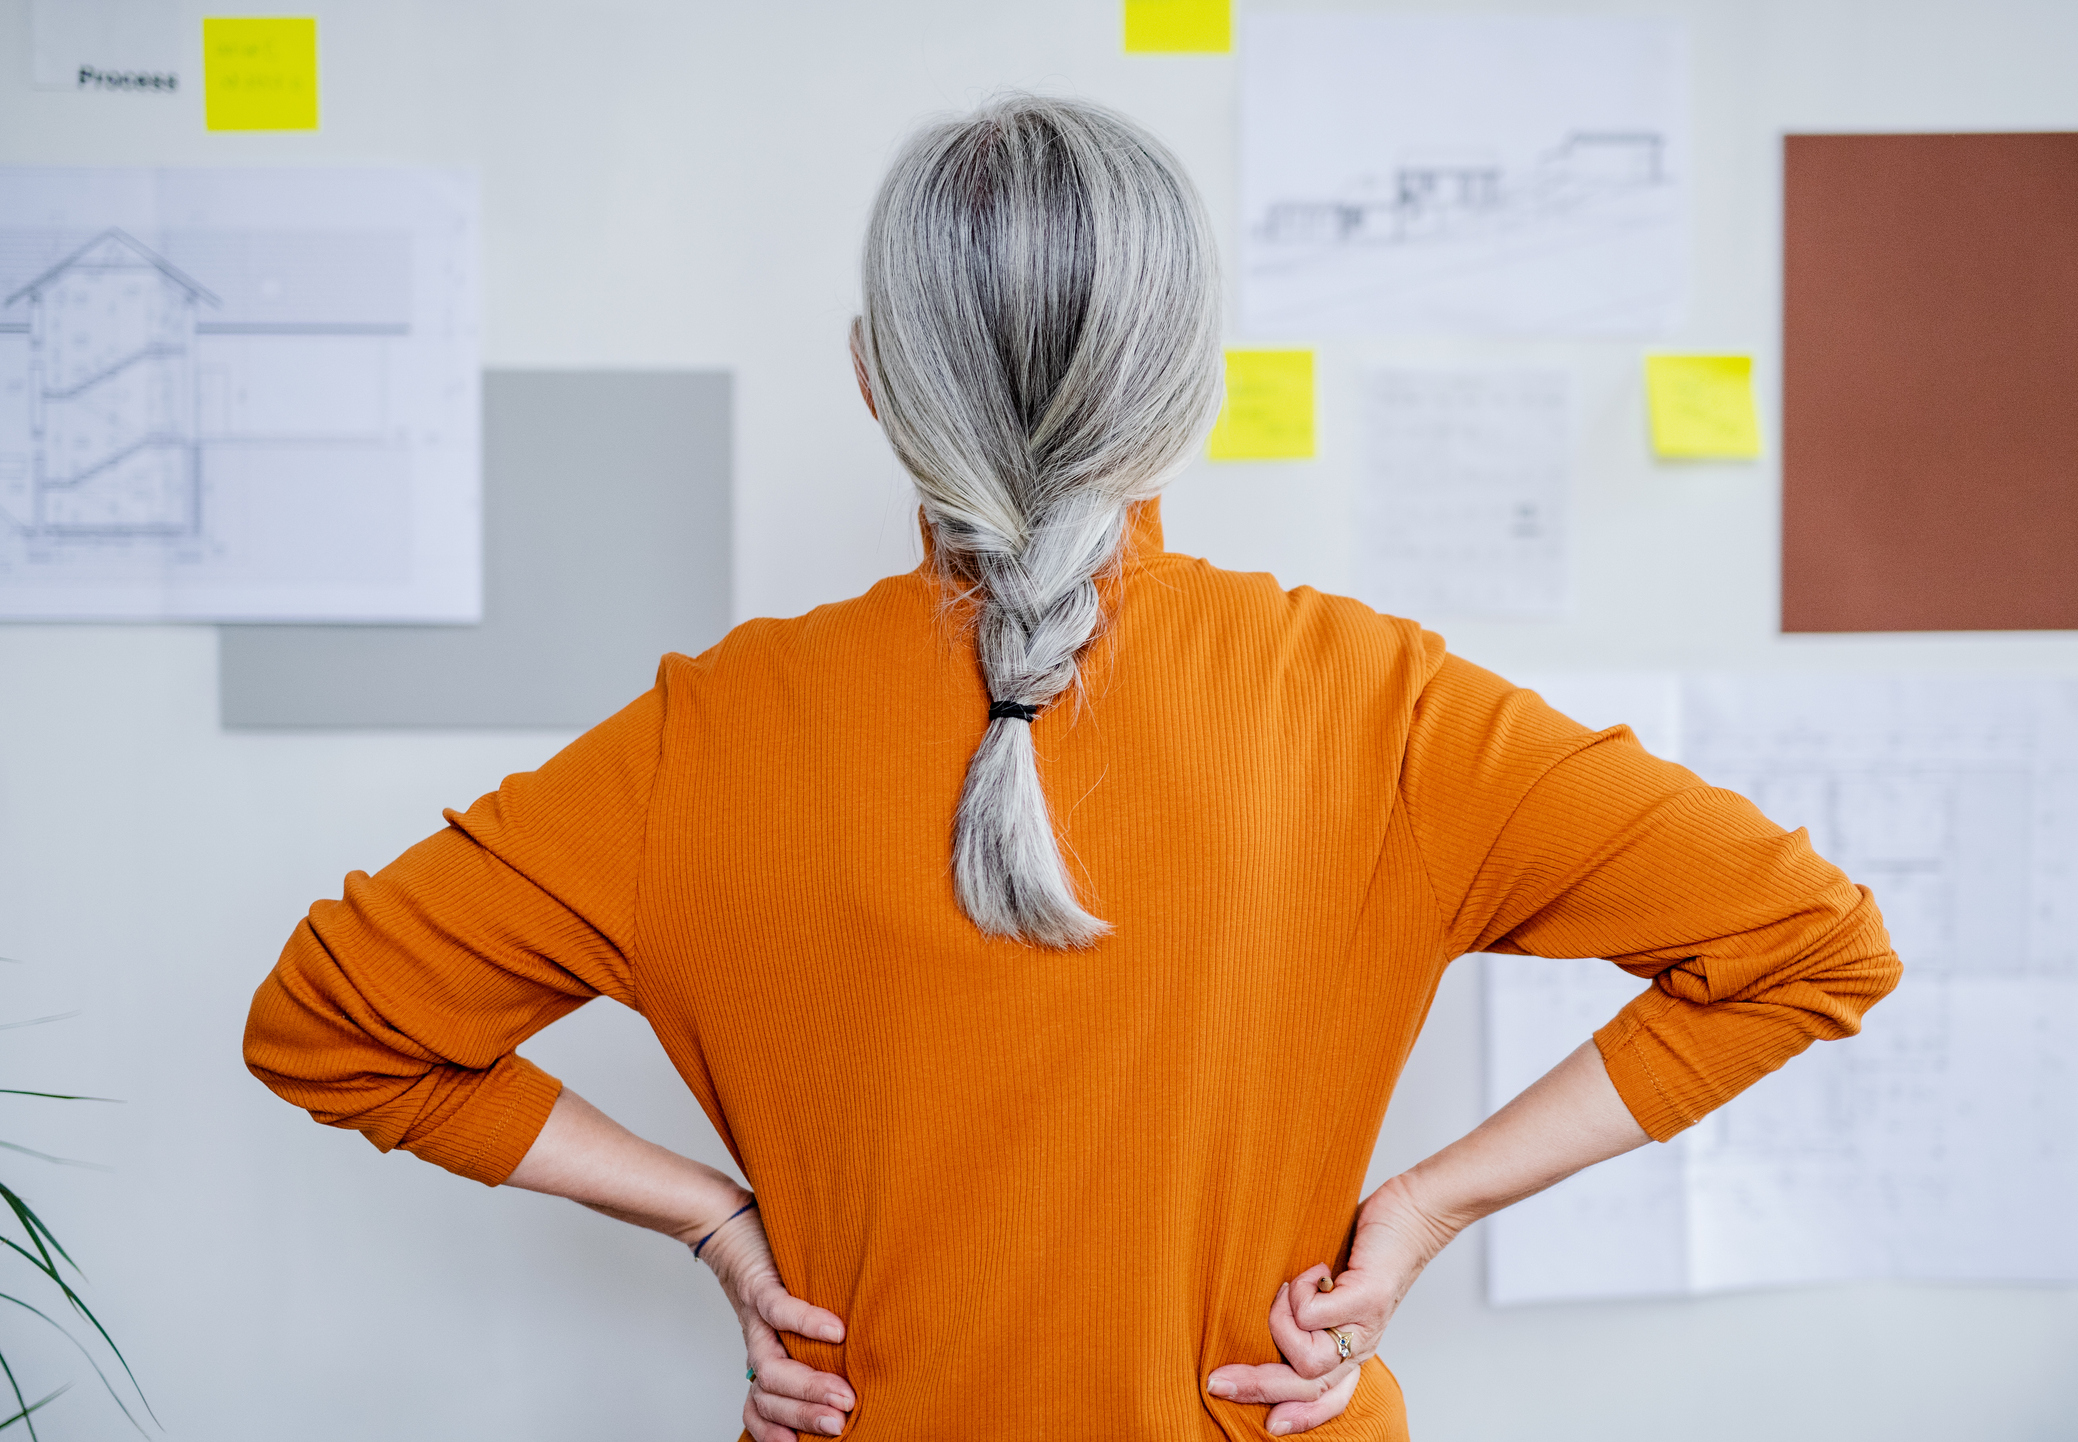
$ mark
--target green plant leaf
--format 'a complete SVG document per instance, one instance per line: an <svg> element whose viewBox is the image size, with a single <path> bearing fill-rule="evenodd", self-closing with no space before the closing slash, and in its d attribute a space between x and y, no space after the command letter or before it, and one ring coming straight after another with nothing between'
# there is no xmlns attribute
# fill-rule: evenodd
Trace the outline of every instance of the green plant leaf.
<svg viewBox="0 0 2078 1442"><path fill-rule="evenodd" d="M45 1406L68 1390L72 1384L68 1383L59 1387L35 1403L24 1406L16 1414L0 1421L0 1432L18 1422L28 1423L31 1437L35 1436L32 1423L27 1422L31 1414Z"/></svg>
<svg viewBox="0 0 2078 1442"><path fill-rule="evenodd" d="M156 1415L127 1361L110 1334L84 1302L63 1279L45 1247L45 1242L84 1279L83 1272L51 1231L13 1190L0 1183L0 1196L14 1212L27 1230L44 1263L41 1268L58 1286L72 1307L91 1324L113 1353L150 1416L157 1422ZM29 1254L9 1239L0 1238L25 1257Z"/></svg>
<svg viewBox="0 0 2078 1442"><path fill-rule="evenodd" d="M13 1392L23 1420L32 1439L36 1436L34 1424L30 1417L34 1409L26 1402L12 1369L3 1354L0 1354L0 1371L4 1373L10 1388Z"/></svg>
<svg viewBox="0 0 2078 1442"><path fill-rule="evenodd" d="M66 1094L57 1094L26 1090L6 1088L0 1088L0 1094L4 1094L53 1099L94 1101L99 1102L120 1103L122 1099Z"/></svg>
<svg viewBox="0 0 2078 1442"><path fill-rule="evenodd" d="M64 1324L43 1309L5 1292L0 1292L0 1303L14 1303L24 1311L28 1311L47 1321L51 1330L73 1345L73 1350L86 1359L88 1367L94 1367L94 1376L100 1379L118 1409L123 1409L123 1418L141 1434L149 1437L123 1398L122 1392L116 1392L116 1385L108 1379L108 1374L78 1338L64 1329ZM137 1388L137 1398L145 1410L152 1414L152 1421L158 1421L158 1413L152 1413L152 1400L143 1394L143 1388ZM6 1357L0 1357L0 1371L6 1371ZM35 1437L35 1423L29 1423L29 1434ZM21 1400L21 1387L15 1390L15 1400ZM15 1374L8 1370L8 1383L15 1379ZM131 1386L137 1386L137 1378L131 1378Z"/></svg>
<svg viewBox="0 0 2078 1442"><path fill-rule="evenodd" d="M29 1252L11 1238L0 1237L0 1243L28 1260L31 1265L55 1282L62 1288L65 1284L57 1275L55 1271L44 1259L33 1253Z"/></svg>
<svg viewBox="0 0 2078 1442"><path fill-rule="evenodd" d="M16 1215L45 1261L45 1269L56 1279L57 1271L44 1244L47 1239L51 1248L80 1274L85 1276L56 1238L19 1196L4 1184L0 1184L0 1197Z"/></svg>
<svg viewBox="0 0 2078 1442"><path fill-rule="evenodd" d="M56 1164L80 1167L87 1169L106 1171L111 1170L106 1165L77 1159L65 1158L42 1152L9 1142L0 1141L0 1149L9 1150Z"/></svg>

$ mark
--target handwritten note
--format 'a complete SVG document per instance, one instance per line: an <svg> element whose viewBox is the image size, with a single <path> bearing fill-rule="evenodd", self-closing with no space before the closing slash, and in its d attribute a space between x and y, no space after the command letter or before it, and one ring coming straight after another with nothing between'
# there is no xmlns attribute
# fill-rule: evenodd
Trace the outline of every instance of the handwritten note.
<svg viewBox="0 0 2078 1442"><path fill-rule="evenodd" d="M1219 460L1308 459L1315 454L1314 427L1313 352L1305 350L1231 350L1226 353L1226 399L1208 442L1208 458Z"/></svg>
<svg viewBox="0 0 2078 1442"><path fill-rule="evenodd" d="M1654 451L1661 459L1750 459L1760 454L1760 435L1752 388L1752 358L1742 355L1660 355L1646 356L1646 380Z"/></svg>
<svg viewBox="0 0 2078 1442"><path fill-rule="evenodd" d="M204 81L206 125L210 130L312 130L318 128L317 22L313 17L208 18L203 21Z"/></svg>
<svg viewBox="0 0 2078 1442"><path fill-rule="evenodd" d="M1570 384L1565 372L1530 370L1417 370L1384 367L1365 374L1358 394L1364 448L1356 495L1355 595L1389 614L1414 617L1547 618L1563 614L1569 602Z"/></svg>
<svg viewBox="0 0 2078 1442"><path fill-rule="evenodd" d="M1125 51L1135 53L1180 52L1227 52L1231 50L1231 0L1124 0Z"/></svg>

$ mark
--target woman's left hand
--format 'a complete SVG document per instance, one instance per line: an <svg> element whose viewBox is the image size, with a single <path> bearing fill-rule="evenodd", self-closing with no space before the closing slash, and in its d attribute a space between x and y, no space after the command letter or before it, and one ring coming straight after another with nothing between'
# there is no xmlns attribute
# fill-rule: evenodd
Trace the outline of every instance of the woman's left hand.
<svg viewBox="0 0 2078 1442"><path fill-rule="evenodd" d="M834 1314L789 1295L780 1277L752 1195L725 1174L634 1136L566 1087L556 1100L535 1141L504 1184L571 1199L607 1215L666 1234L692 1248L714 1270L738 1316L754 1383L744 1409L744 1424L756 1442L798 1442L797 1433L838 1436L856 1397L843 1377L817 1371L787 1356L781 1332L837 1344L845 1338L845 1324Z"/></svg>
<svg viewBox="0 0 2078 1442"><path fill-rule="evenodd" d="M789 1357L778 1334L789 1333L831 1343L844 1340L844 1324L835 1314L790 1295L782 1283L756 1210L733 1219L712 1234L702 1249L701 1258L711 1266L737 1314L742 1328L752 1383L743 1412L744 1425L756 1442L798 1442L797 1435L832 1436L842 1433L845 1414L855 1405L855 1396L844 1378L815 1370Z"/></svg>
<svg viewBox="0 0 2078 1442"><path fill-rule="evenodd" d="M1375 1353L1388 1323L1420 1271L1456 1233L1415 1208L1404 1187L1388 1182L1366 1203L1359 1217L1348 1269L1336 1276L1326 1264L1318 1264L1281 1286L1270 1308L1269 1330L1285 1362L1256 1365L1227 1364L1210 1372L1206 1391L1215 1398L1271 1406L1266 1430L1278 1436L1310 1430L1342 1414L1356 1390L1361 1364ZM1332 1278L1332 1290L1319 1291L1322 1278Z"/></svg>

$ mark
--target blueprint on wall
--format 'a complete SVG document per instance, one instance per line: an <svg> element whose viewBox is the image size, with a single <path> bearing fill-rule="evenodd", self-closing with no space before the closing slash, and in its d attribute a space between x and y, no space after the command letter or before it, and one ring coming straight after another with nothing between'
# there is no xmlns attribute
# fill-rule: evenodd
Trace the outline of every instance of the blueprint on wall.
<svg viewBox="0 0 2078 1442"><path fill-rule="evenodd" d="M1570 386L1564 372L1376 369L1363 375L1361 399L1364 446L1357 510L1356 589L1362 600L1387 613L1427 618L1474 617L1539 618L1562 614L1569 601L1567 522L1571 451Z"/></svg>
<svg viewBox="0 0 2078 1442"><path fill-rule="evenodd" d="M2078 1186L2078 950L2071 925L2078 874L2078 682L2028 679L1570 676L1532 682L1558 707L1597 727L1640 707L1673 745L1651 747L1752 798L1779 824L1808 827L1817 850L1875 893L1907 971L1901 988L1870 1012L1858 1039L1818 1044L1680 1137L1598 1166L1497 1216L1489 1226L1489 1292L1494 1303L1685 1293L1734 1288L1883 1278L1997 1281L2078 1281L2078 1247L2067 1224L2068 1198ZM1513 1096L1616 1012L1641 983L1603 962L1486 958L1489 1107Z"/></svg>
<svg viewBox="0 0 2078 1442"><path fill-rule="evenodd" d="M305 170L0 168L0 618L409 621L475 622L481 613L477 215L473 181L451 172L367 169Z"/></svg>
<svg viewBox="0 0 2078 1442"><path fill-rule="evenodd" d="M1245 19L1242 53L1242 323L1251 335L1285 336L1409 332L1491 335L1654 335L1678 325L1686 303L1688 247L1686 33L1675 22L1607 17L1411 16L1347 14L1264 14Z"/></svg>

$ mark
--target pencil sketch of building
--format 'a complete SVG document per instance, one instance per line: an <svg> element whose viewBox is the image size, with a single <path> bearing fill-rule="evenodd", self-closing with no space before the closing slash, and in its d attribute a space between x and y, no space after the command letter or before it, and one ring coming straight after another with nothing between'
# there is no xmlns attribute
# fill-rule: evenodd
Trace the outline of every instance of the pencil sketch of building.
<svg viewBox="0 0 2078 1442"><path fill-rule="evenodd" d="M1418 155L1405 157L1388 175L1361 175L1347 184L1341 196L1270 203L1256 226L1257 238L1274 246L1321 247L1380 245L1393 246L1535 231L1537 226L1577 210L1616 201L1667 184L1664 136L1648 131L1574 131L1530 165L1511 174L1501 163L1485 157Z"/></svg>
<svg viewBox="0 0 2078 1442"><path fill-rule="evenodd" d="M196 342L197 310L219 303L211 292L122 231L110 228L0 301L0 315L27 330L26 391L28 455L0 476L0 513L23 531L49 536L190 535L200 523Z"/></svg>

